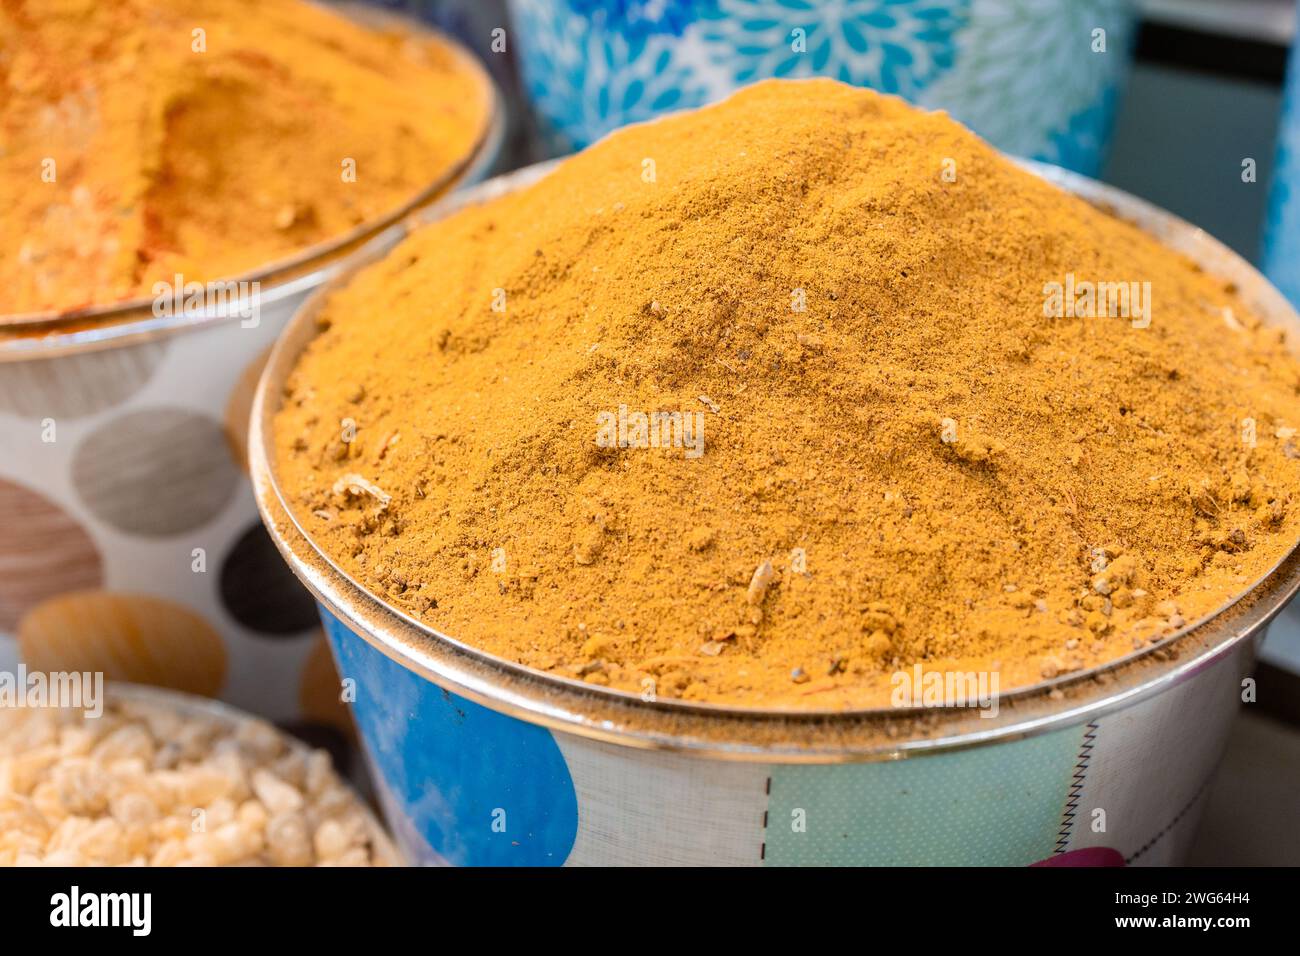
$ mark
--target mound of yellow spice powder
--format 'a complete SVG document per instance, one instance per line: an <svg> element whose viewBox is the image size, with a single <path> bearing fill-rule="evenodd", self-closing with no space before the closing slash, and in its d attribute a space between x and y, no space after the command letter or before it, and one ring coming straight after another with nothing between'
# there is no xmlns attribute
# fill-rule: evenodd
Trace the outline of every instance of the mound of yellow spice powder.
<svg viewBox="0 0 1300 956"><path fill-rule="evenodd" d="M1017 168L949 118L829 81L758 84L718 106L615 133L531 187L420 231L327 302L320 332L292 373L274 428L279 477L310 534L362 584L446 635L535 668L635 692L746 706L844 708L888 705L897 670L995 669L1003 691L1125 655L1223 605L1275 565L1298 538L1300 371L1278 330L1261 325L1227 286L1143 234ZM1050 316L1049 286L1074 281L1150 282L1149 318ZM652 412L681 412L680 432L643 428Z"/></svg>
<svg viewBox="0 0 1300 956"><path fill-rule="evenodd" d="M0 314L72 309L148 295L155 281L210 281L252 271L396 210L465 157L484 132L490 95L482 79L442 42L365 28L303 0L10 0L0 6L0 202L7 228L0 232Z"/></svg>

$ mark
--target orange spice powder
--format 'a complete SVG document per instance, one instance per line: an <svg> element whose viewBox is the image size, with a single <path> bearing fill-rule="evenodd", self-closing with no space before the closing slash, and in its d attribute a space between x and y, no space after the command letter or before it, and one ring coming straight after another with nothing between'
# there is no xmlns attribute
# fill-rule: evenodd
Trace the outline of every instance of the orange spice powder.
<svg viewBox="0 0 1300 956"><path fill-rule="evenodd" d="M1002 691L1116 659L1216 610L1271 569L1300 536L1300 368L1280 330L1260 323L1229 286L1135 228L1021 170L949 118L829 81L760 83L717 106L617 132L531 187L423 229L332 297L289 382L273 435L279 477L308 532L364 586L443 633L540 670L639 693L745 706L856 708L889 704L892 675L903 669L996 671ZM1091 314L1078 282L1150 283L1134 315Z"/></svg>
<svg viewBox="0 0 1300 956"><path fill-rule="evenodd" d="M0 202L8 227L0 233L0 315L67 310L149 295L155 281L208 281L248 273L398 209L466 157L486 127L490 94L481 75L441 40L364 27L303 0L38 0L6 0L0 4Z"/></svg>

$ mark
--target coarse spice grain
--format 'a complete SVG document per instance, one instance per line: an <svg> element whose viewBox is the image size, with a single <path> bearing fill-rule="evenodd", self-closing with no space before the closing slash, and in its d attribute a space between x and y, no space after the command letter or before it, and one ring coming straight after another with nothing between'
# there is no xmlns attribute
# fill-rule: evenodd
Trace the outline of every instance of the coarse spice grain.
<svg viewBox="0 0 1300 956"><path fill-rule="evenodd" d="M188 714L155 702L115 700L97 718L75 708L0 708L0 865L188 865L367 866L393 863L391 847L378 845L372 817L334 771L327 753L291 743L272 725L252 718L235 723L200 714Z"/></svg>
<svg viewBox="0 0 1300 956"><path fill-rule="evenodd" d="M490 92L443 41L364 27L303 0L8 0L0 6L0 206L10 227L0 232L0 314L65 310L149 295L155 282L216 280L246 273L396 211L467 155L486 127Z"/></svg>
<svg viewBox="0 0 1300 956"><path fill-rule="evenodd" d="M1115 659L1219 608L1272 569L1300 534L1300 368L1279 329L1262 325L1230 287L1140 231L1019 169L946 116L828 81L759 83L718 106L617 132L531 187L420 230L325 303L319 333L290 375L274 429L278 475L309 534L366 587L444 634L534 668L638 693L733 705L822 709L888 706L897 670L996 670L1003 691ZM1108 313L1049 316L1052 285L1077 281L1150 283L1149 322ZM692 458L681 442L642 442L636 412L703 415L703 455Z"/></svg>

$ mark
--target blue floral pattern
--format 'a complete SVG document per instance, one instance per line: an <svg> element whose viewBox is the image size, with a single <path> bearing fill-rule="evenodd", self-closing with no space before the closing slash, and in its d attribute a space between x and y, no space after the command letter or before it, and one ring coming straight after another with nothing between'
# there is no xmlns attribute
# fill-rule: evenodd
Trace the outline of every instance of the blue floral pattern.
<svg viewBox="0 0 1300 956"><path fill-rule="evenodd" d="M627 36L647 36L659 32L681 37L687 25L693 21L700 7L707 9L715 0L710 0L706 3L680 3L673 0L570 0L571 7L578 14L587 18L596 26L606 29L617 30Z"/></svg>
<svg viewBox="0 0 1300 956"><path fill-rule="evenodd" d="M1300 45L1293 49L1289 69L1282 124L1280 130L1275 168L1272 181L1264 239L1263 266L1266 276L1300 309Z"/></svg>
<svg viewBox="0 0 1300 956"><path fill-rule="evenodd" d="M922 105L945 109L1005 152L1056 163L1093 176L1099 170L1111 129L1120 82L1130 62L1134 20L1131 0L973 0L967 27L958 36L958 67L931 84L916 98Z"/></svg>
<svg viewBox="0 0 1300 956"><path fill-rule="evenodd" d="M614 5L580 2L590 15L581 14L568 0L517 0L513 7L525 81L535 108L549 126L545 130L556 153L580 148L625 124L647 120L667 112L704 105L708 98L708 87L677 54L680 38L672 32L637 29L626 33L600 27L591 17Z"/></svg>
<svg viewBox="0 0 1300 956"><path fill-rule="evenodd" d="M1099 166L1115 109L1118 85L1129 60L1133 19L1131 0L511 0L517 43L528 92L558 151L585 146L619 126L720 99L742 85L769 77L827 76L905 96L927 107L944 108L1005 151L1042 159L1094 174ZM1106 52L1092 50L1097 28L1106 32Z"/></svg>
<svg viewBox="0 0 1300 956"><path fill-rule="evenodd" d="M914 95L955 63L955 35L965 21L970 0L948 0L947 5L928 0L840 0L823 4L801 0L720 0L717 7L701 14L700 33L712 62L728 72L735 86L770 77L832 76L844 82L908 96Z"/></svg>
<svg viewBox="0 0 1300 956"><path fill-rule="evenodd" d="M1046 145L1031 154L1033 158L1049 162L1093 176L1098 173L1117 107L1118 87L1107 86L1095 101L1069 118L1064 126L1050 131Z"/></svg>

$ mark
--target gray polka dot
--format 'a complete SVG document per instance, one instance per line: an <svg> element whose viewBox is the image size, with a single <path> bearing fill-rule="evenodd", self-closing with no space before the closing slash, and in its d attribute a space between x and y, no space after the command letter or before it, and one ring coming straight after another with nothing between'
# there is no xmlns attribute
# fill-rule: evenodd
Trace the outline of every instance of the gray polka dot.
<svg viewBox="0 0 1300 956"><path fill-rule="evenodd" d="M43 359L0 362L0 410L32 418L74 418L121 405L149 381L165 354L166 346L162 340L123 347Z"/></svg>
<svg viewBox="0 0 1300 956"><path fill-rule="evenodd" d="M126 533L152 537L172 535L202 526L216 516L229 500L240 477L219 424L199 414L183 410L158 408L133 412L106 422L76 448L72 465L72 481L85 506L102 521Z"/></svg>

